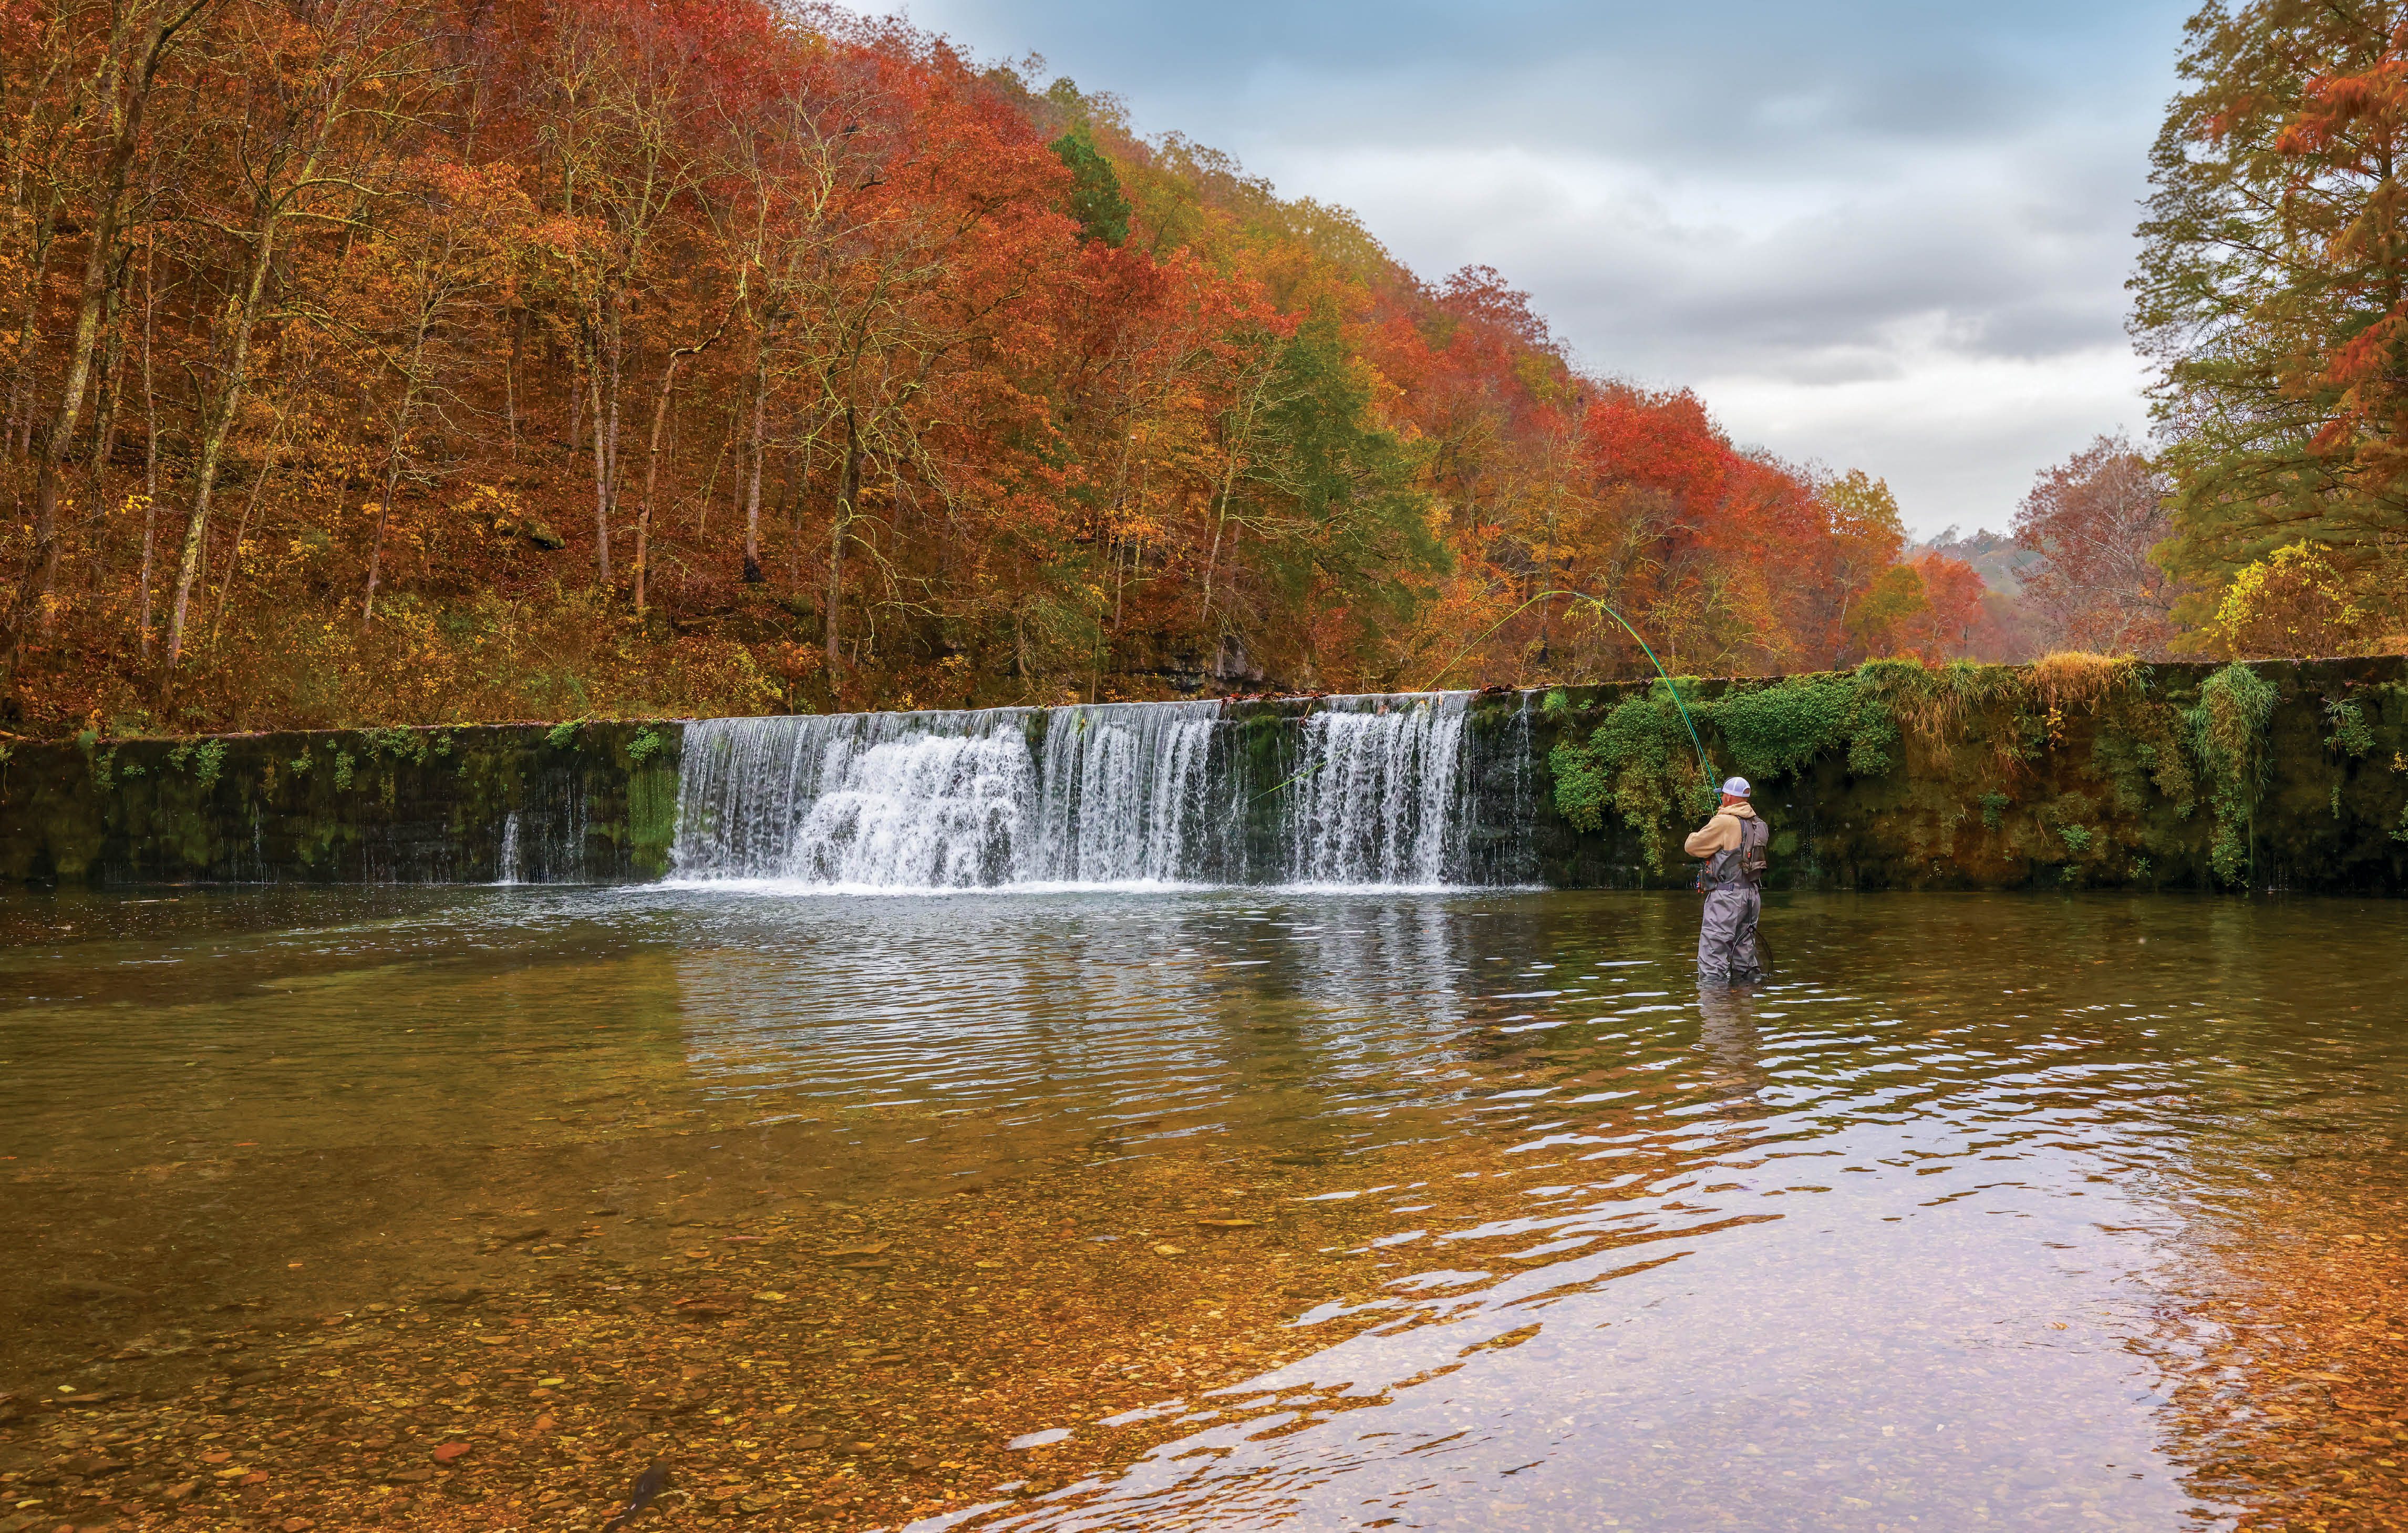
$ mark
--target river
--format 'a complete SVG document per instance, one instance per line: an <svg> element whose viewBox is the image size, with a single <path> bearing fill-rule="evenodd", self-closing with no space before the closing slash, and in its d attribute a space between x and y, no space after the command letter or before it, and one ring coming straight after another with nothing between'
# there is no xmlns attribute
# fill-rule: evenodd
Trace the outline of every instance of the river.
<svg viewBox="0 0 2408 1533"><path fill-rule="evenodd" d="M2397 1150L2408 1108L2408 911L2388 904L2109 897L1775 895L1767 917L1778 969L1759 993L1700 997L1688 975L1694 897L1610 893L1299 894L1268 890L861 897L673 887L613 890L188 891L9 896L0 967L0 1526L165 1526L204 1508L271 1526L594 1526L655 1456L673 1465L666 1507L790 1526L1058 1528L2190 1528L2309 1504L2329 1518L2396 1494L2400 1392ZM2322 1304L2366 1350L2278 1357Z"/></svg>

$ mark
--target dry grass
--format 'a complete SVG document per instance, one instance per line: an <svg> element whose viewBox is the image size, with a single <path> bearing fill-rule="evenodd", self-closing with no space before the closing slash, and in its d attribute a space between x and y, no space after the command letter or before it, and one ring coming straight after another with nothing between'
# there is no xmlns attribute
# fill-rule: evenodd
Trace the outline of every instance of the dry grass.
<svg viewBox="0 0 2408 1533"><path fill-rule="evenodd" d="M2028 684L2039 700L2050 710L2058 711L2077 707L2094 710L2113 695L2134 683L2140 663L2135 657L2103 655L2079 652L2052 652L2032 664L2028 670Z"/></svg>

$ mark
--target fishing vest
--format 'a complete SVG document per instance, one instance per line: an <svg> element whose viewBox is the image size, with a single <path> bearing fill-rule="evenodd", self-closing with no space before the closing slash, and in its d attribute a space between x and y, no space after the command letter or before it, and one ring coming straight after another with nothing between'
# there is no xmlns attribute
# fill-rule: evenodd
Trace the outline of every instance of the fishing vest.
<svg viewBox="0 0 2408 1533"><path fill-rule="evenodd" d="M1696 887L1707 892L1737 886L1759 887L1769 866L1767 852L1770 836L1769 827L1760 817L1741 818L1742 840L1739 847L1719 851L1700 867Z"/></svg>

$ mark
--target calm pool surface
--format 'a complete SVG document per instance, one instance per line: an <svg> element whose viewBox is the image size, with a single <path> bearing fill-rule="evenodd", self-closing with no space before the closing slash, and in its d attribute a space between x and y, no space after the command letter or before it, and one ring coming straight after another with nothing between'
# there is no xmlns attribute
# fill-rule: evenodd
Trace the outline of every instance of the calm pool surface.
<svg viewBox="0 0 2408 1533"><path fill-rule="evenodd" d="M2232 1252L2344 1237L2268 1196L2304 1181L2387 1207L2408 1098L2408 908L2094 896L1779 896L1766 917L1777 972L1761 992L1700 997L1690 977L1694 899L1611 894L1291 895L1268 891L873 898L652 891L165 892L0 900L0 1471L44 1524L172 1521L197 1509L448 1526L595 1526L652 1455L675 1459L690 1514L883 1528L2163 1529L2230 1526L2248 1506L2196 1476L2202 1427L2173 1402L2229 1341L2201 1307L2238 1293ZM116 1454L118 1470L60 1469L70 1451ZM470 1449L408 1480L447 1438Z"/></svg>

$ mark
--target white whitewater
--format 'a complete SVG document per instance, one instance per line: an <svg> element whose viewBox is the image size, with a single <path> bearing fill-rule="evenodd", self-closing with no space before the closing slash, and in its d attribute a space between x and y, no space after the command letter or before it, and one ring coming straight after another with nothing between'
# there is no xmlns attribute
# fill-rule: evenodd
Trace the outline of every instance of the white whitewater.
<svg viewBox="0 0 2408 1533"><path fill-rule="evenodd" d="M523 882L523 863L520 843L520 816L515 810L506 814L497 861L496 884L513 886Z"/></svg>
<svg viewBox="0 0 2408 1533"><path fill-rule="evenodd" d="M1205 837L1207 816L1216 808L1235 812L1243 807L1213 795L1207 770L1219 714L1218 703L1082 705L1051 711L1045 731L1035 865L1029 871L1038 881L1080 883L1193 881L1202 876L1196 843Z"/></svg>
<svg viewBox="0 0 2408 1533"><path fill-rule="evenodd" d="M1448 881L1450 852L1456 849L1462 819L1457 795L1467 713L1464 694L1412 697L1354 698L1304 719L1306 770L1294 788L1290 823L1289 880L1312 883L1437 885Z"/></svg>
<svg viewBox="0 0 2408 1533"><path fill-rule="evenodd" d="M1257 709L1226 715L1218 702L1093 705L1053 709L703 720L686 724L674 863L681 881L745 881L824 889L933 890L1037 885L1089 887L1191 883L1430 886L1461 881L1468 694L1323 699L1290 717Z"/></svg>

